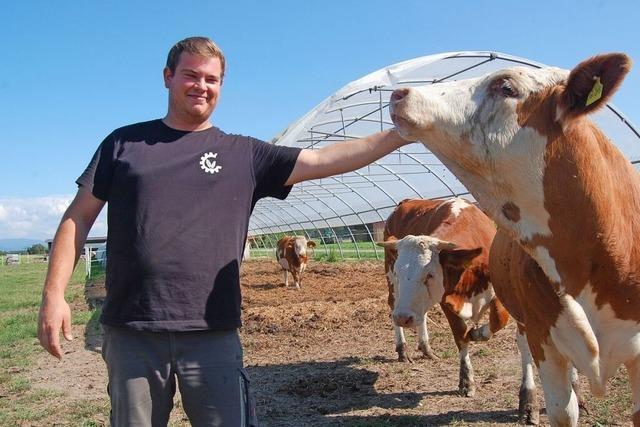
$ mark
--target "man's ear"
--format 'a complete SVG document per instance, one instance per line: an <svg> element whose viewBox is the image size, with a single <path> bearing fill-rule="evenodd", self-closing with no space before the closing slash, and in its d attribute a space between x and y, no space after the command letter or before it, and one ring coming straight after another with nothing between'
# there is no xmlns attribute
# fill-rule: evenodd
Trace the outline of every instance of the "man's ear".
<svg viewBox="0 0 640 427"><path fill-rule="evenodd" d="M471 249L442 249L439 254L441 265L461 269L468 268L473 260L482 253L483 249L482 247Z"/></svg>
<svg viewBox="0 0 640 427"><path fill-rule="evenodd" d="M173 74L169 68L167 67L166 66L163 70L163 76L165 88L167 88L168 90L172 77L173 79Z"/></svg>
<svg viewBox="0 0 640 427"><path fill-rule="evenodd" d="M564 118L572 118L593 112L602 107L609 101L620 85L631 68L631 59L623 53L610 53L592 57L580 63L570 72L566 86L561 96L560 105Z"/></svg>

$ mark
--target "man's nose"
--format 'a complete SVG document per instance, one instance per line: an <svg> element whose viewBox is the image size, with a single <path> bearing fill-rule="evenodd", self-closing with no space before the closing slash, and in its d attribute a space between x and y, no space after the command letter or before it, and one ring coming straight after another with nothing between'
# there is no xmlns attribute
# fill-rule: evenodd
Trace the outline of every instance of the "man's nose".
<svg viewBox="0 0 640 427"><path fill-rule="evenodd" d="M198 79L194 80L194 87L196 87L200 89L206 89L206 82L204 78L200 78L202 79Z"/></svg>

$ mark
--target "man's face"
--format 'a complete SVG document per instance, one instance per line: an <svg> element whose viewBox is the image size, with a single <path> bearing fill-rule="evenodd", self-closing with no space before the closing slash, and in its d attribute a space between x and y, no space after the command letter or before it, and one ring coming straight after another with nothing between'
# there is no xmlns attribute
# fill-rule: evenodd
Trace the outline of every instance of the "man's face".
<svg viewBox="0 0 640 427"><path fill-rule="evenodd" d="M169 91L169 115L183 122L192 123L202 123L207 121L215 108L220 92L222 81L221 77L222 71L219 58L197 56L184 52L182 52L174 73L166 67L164 71L164 78L165 86Z"/></svg>

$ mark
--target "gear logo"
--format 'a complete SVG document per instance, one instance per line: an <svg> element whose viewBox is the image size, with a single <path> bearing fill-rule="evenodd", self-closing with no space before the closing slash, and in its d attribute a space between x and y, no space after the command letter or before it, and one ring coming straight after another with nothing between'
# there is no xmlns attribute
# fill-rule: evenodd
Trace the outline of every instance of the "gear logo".
<svg viewBox="0 0 640 427"><path fill-rule="evenodd" d="M222 166L216 164L217 153L208 152L203 155L200 160L200 165L201 169L207 173L213 174L219 172L222 168Z"/></svg>

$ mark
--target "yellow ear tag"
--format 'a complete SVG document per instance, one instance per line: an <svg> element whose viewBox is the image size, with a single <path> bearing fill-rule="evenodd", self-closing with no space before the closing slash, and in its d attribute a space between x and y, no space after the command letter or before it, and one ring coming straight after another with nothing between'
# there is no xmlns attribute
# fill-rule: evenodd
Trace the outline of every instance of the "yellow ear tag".
<svg viewBox="0 0 640 427"><path fill-rule="evenodd" d="M600 99L602 96L603 86L600 80L600 77L597 77L591 90L587 98L585 107L586 106L588 106Z"/></svg>

